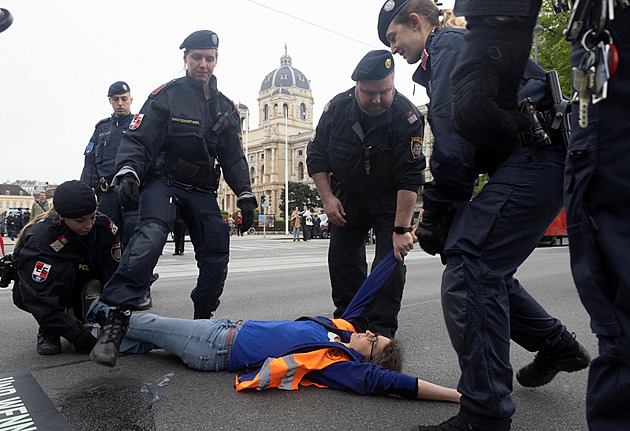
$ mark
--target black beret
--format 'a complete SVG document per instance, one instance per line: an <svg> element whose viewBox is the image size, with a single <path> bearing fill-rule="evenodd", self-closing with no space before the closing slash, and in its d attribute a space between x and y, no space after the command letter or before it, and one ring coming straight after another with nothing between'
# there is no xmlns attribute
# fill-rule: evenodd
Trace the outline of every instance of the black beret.
<svg viewBox="0 0 630 431"><path fill-rule="evenodd" d="M13 18L10 12L6 9L0 8L0 32L2 32L8 28L12 23L13 22Z"/></svg>
<svg viewBox="0 0 630 431"><path fill-rule="evenodd" d="M179 48L188 50L193 49L218 49L219 41L218 36L213 32L209 30L199 30L189 35L182 43Z"/></svg>
<svg viewBox="0 0 630 431"><path fill-rule="evenodd" d="M367 53L358 64L352 74L351 79L355 81L368 80L381 80L394 72L394 63L392 53L386 50L374 50Z"/></svg>
<svg viewBox="0 0 630 431"><path fill-rule="evenodd" d="M390 24L393 19L403 6L411 0L387 0L381 9L378 20L378 34L380 39L388 48L390 44L386 37L386 33L388 28Z"/></svg>
<svg viewBox="0 0 630 431"><path fill-rule="evenodd" d="M118 81L114 83L109 87L109 88L107 96L110 97L114 95L129 93L130 93L130 88L128 84L122 81Z"/></svg>
<svg viewBox="0 0 630 431"><path fill-rule="evenodd" d="M78 218L93 213L97 207L97 201L93 190L88 185L83 182L75 180L71 180L63 183L55 189L53 200L53 205L55 210L61 217L68 218Z"/></svg>

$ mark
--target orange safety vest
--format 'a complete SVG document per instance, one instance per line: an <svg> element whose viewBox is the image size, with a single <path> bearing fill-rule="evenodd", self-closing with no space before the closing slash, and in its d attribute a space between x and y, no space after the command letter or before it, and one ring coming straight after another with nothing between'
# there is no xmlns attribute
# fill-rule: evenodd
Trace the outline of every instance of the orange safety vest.
<svg viewBox="0 0 630 431"><path fill-rule="evenodd" d="M270 388L277 388L285 390L297 390L300 383L304 385L313 385L322 386L303 378L308 372L323 369L334 363L352 360L343 349L336 347L326 347L308 352L291 354L278 358L268 358L253 379L241 381L236 376L236 390L252 389L263 390ZM340 329L356 332L353 326L348 322L342 319L333 319L333 324Z"/></svg>

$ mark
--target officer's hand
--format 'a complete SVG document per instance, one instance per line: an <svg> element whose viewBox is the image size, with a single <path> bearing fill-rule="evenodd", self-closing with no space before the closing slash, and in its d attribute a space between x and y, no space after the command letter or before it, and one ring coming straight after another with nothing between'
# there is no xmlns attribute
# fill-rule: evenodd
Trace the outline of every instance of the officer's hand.
<svg viewBox="0 0 630 431"><path fill-rule="evenodd" d="M95 344L96 344L97 340L86 328L80 334L75 340L70 343L75 352L80 353L90 353Z"/></svg>
<svg viewBox="0 0 630 431"><path fill-rule="evenodd" d="M242 231L245 231L250 228L254 220L254 210L258 207L257 201L254 195L250 192L242 192L237 201L237 206L241 209L242 215Z"/></svg>
<svg viewBox="0 0 630 431"><path fill-rule="evenodd" d="M120 178L118 194L119 201L123 208L129 210L136 210L139 205L139 187L138 182L135 176L131 173L126 173Z"/></svg>
<svg viewBox="0 0 630 431"><path fill-rule="evenodd" d="M413 243L413 238L412 233L408 232L403 234L392 233L393 237L392 239L394 250L395 256L397 260L402 261L403 257L405 256L414 248Z"/></svg>
<svg viewBox="0 0 630 431"><path fill-rule="evenodd" d="M416 230L415 234L418 238L420 245L424 251L432 255L439 253L443 253L444 247L450 226L450 223L445 223L442 216L435 215L426 210L425 210Z"/></svg>
<svg viewBox="0 0 630 431"><path fill-rule="evenodd" d="M325 201L324 202L324 210L326 214L331 222L338 226L345 226L346 222L344 217L346 214L342 204L340 200L333 196Z"/></svg>

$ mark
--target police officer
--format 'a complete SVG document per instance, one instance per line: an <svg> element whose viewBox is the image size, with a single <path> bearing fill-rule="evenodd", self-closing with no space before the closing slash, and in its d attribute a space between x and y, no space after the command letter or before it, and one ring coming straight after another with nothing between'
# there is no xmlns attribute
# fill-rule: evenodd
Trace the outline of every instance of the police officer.
<svg viewBox="0 0 630 431"><path fill-rule="evenodd" d="M467 29L443 27L442 13L432 0L389 0L383 5L377 22L380 40L411 63L420 62L412 79L426 88L430 99L428 120L434 135L433 153L430 162L434 179L423 188L423 216L416 232L423 249L431 254L440 253L447 263L442 279L442 304L449 336L459 358L461 373L458 389L462 394L460 413L438 426L420 426L419 430L509 430L515 407L510 395L512 386L512 369L510 365L510 338L531 352L538 352L533 362L519 370L516 376L521 385L531 387L547 384L560 371L576 371L587 367L591 357L559 320L551 316L527 292L513 275L535 248L547 228L562 209L562 180L564 165L564 145L560 136L528 133L520 137L516 145L507 139L505 147L475 147L453 129L451 74L463 48ZM531 61L526 62L525 73L519 81L524 81L518 95L519 101L530 97L535 103L525 112L544 111L552 106L547 86L545 71ZM475 181L481 173L489 173L490 180L476 197L471 198Z"/></svg>
<svg viewBox="0 0 630 431"><path fill-rule="evenodd" d="M19 276L13 290L13 300L18 307L32 314L39 324L37 339L37 352L42 355L53 355L61 352L60 336L66 338L78 352L88 353L97 341L83 325L88 307L100 292L102 286L113 274L121 257L121 249L116 225L104 215L97 212L97 202L93 190L82 182L74 180L65 182L56 189L53 200L54 209L38 223L34 221L26 226L15 248L12 260Z"/></svg>
<svg viewBox="0 0 630 431"><path fill-rule="evenodd" d="M373 267L393 249L399 262L375 304L360 320L359 327L393 337L398 327L397 316L400 308L405 278L403 258L414 245L409 230L419 190L424 181L423 172L426 164L422 149L424 118L413 104L394 88L394 63L391 53L383 49L367 53L356 67L351 77L356 83L355 87L337 95L327 105L308 147L307 163L309 174L314 180L330 221L330 242L328 260L336 318L341 316L366 277L367 271L365 237L372 227L376 234L376 254ZM332 171L334 184L332 189L327 176Z"/></svg>
<svg viewBox="0 0 630 431"><path fill-rule="evenodd" d="M130 93L130 88L128 84L122 81L117 81L110 86L107 94L109 102L112 106L113 112L111 116L101 120L96 124L94 132L84 152L84 166L81 175L81 180L94 189L98 197L99 203L99 211L109 217L119 228L124 250L138 222L138 214L137 210L122 208L118 200L118 196L111 184L116 173L115 164L116 157L123 135L128 128L133 116L130 109L133 99Z"/></svg>
<svg viewBox="0 0 630 431"><path fill-rule="evenodd" d="M133 209L140 205L140 224L123 255L123 262L114 276L105 287L101 300L113 308L90 358L97 362L114 367L121 339L124 335L131 310L136 308L147 287L152 268L157 262L175 217L178 205L189 232L200 271L196 286L191 293L195 318L210 318L218 306L227 273L229 250L229 233L216 200L216 192L220 175L219 164L227 182L238 197L237 203L243 214L243 229L250 227L257 202L252 193L247 163L241 148L239 113L229 99L217 90L217 78L212 74L217 63L219 39L213 31L204 30L191 33L179 47L185 50L183 58L186 68L186 76L171 81L153 91L139 113L133 119L119 149L116 165L118 172L113 182L119 185L119 197L123 207Z"/></svg>

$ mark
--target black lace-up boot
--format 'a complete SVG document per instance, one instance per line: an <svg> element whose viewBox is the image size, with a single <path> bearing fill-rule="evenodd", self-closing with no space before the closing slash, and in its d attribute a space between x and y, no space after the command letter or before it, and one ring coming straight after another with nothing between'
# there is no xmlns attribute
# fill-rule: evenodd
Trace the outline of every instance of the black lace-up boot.
<svg viewBox="0 0 630 431"><path fill-rule="evenodd" d="M106 366L114 367L118 356L120 345L127 331L131 312L130 308L122 307L110 307L109 314L105 322L101 329L101 334L96 344L90 354L90 360Z"/></svg>

